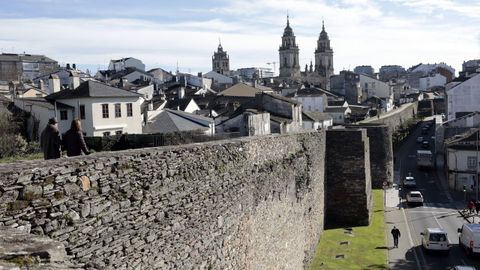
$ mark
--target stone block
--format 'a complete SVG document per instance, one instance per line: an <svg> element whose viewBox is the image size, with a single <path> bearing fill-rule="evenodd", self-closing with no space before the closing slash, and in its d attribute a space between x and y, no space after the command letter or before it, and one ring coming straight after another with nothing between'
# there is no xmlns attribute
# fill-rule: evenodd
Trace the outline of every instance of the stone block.
<svg viewBox="0 0 480 270"><path fill-rule="evenodd" d="M43 193L43 189L41 186L35 185L26 185L22 190L20 194L20 198L23 200L30 201L32 201L41 197L42 197Z"/></svg>
<svg viewBox="0 0 480 270"><path fill-rule="evenodd" d="M91 183L89 177L85 176L81 176L80 179L80 185L83 191L87 191L91 189Z"/></svg>

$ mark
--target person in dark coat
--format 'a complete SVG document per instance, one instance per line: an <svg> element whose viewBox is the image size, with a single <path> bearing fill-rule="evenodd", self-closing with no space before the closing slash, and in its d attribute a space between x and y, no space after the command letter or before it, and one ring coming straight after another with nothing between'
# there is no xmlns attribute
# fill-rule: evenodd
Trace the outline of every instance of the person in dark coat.
<svg viewBox="0 0 480 270"><path fill-rule="evenodd" d="M83 154L87 155L90 154L84 139L83 132L81 127L81 123L79 119L74 119L71 124L71 128L64 134L63 138L64 146L67 152L67 156L71 157L72 156L78 156Z"/></svg>
<svg viewBox="0 0 480 270"><path fill-rule="evenodd" d="M52 159L61 158L61 142L60 133L58 129L56 117L53 118L50 118L46 127L42 132L40 138L40 146L44 154L44 160Z"/></svg>
<svg viewBox="0 0 480 270"><path fill-rule="evenodd" d="M391 231L392 237L393 235L394 243L394 247L397 248L398 248L398 242L400 235L401 237L400 230L394 226L392 230Z"/></svg>

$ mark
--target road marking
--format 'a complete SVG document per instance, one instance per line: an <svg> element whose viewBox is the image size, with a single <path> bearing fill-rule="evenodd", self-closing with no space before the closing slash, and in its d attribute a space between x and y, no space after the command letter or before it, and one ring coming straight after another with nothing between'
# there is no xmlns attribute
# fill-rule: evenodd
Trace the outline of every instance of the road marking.
<svg viewBox="0 0 480 270"><path fill-rule="evenodd" d="M430 212L435 215L436 214L455 214L459 213L457 211L451 212L442 212L436 211L432 212L427 210L429 209L425 209L425 211L417 210L413 211L409 211L409 213L430 213Z"/></svg>
<svg viewBox="0 0 480 270"><path fill-rule="evenodd" d="M412 248L415 259L417 266L418 269L420 270L422 269L417 253L415 248L415 244L412 238L409 223L408 223L404 208L402 208L402 211L405 222L407 229L407 231L408 237L410 241L410 245ZM427 270L428 270L428 266L426 266L427 268ZM423 260L425 261L424 257ZM426 263L424 264L426 265Z"/></svg>

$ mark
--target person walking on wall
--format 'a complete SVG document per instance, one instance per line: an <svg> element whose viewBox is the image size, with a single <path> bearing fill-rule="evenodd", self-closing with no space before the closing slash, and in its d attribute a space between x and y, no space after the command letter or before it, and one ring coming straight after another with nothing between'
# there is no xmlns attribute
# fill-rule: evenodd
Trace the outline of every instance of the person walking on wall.
<svg viewBox="0 0 480 270"><path fill-rule="evenodd" d="M391 229L391 233L393 237L394 243L394 247L397 248L398 248L398 242L399 238L401 235L401 234L399 230L399 229L394 226L392 230Z"/></svg>
<svg viewBox="0 0 480 270"><path fill-rule="evenodd" d="M58 129L58 123L55 117L49 119L48 124L42 132L40 138L40 145L42 150L44 154L44 160L52 159L61 158L61 142L60 133Z"/></svg>
<svg viewBox="0 0 480 270"><path fill-rule="evenodd" d="M67 152L67 156L71 157L72 156L78 156L83 154L88 156L90 153L84 140L83 131L81 127L81 123L79 119L76 119L71 122L71 127L64 135L63 139L65 148Z"/></svg>

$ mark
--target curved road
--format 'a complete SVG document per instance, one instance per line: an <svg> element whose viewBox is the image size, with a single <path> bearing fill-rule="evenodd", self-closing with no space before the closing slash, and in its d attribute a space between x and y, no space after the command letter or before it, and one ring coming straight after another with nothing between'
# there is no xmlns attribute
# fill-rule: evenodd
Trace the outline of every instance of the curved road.
<svg viewBox="0 0 480 270"><path fill-rule="evenodd" d="M480 259L472 259L467 257L465 253L458 245L458 235L457 230L465 221L458 213L458 209L465 207L463 194L456 192L449 192L445 187L445 183L435 169L429 170L417 170L416 165L416 150L421 149L421 144L415 141L419 135L430 141L430 149L433 153L433 143L434 127L430 128L428 134L421 135L421 128L426 123L422 123L395 153L396 160L395 169L397 189L395 195L399 197L395 203L387 199L387 206L385 215L389 254L389 269L422 269L429 270L446 269L454 265L472 265L480 270ZM421 232L428 227L439 227L444 229L448 234L449 241L453 244L449 254L426 253L421 247ZM405 202L405 192L401 187L401 180L410 173L416 178L417 186L414 190L418 190L422 192L425 202L423 206L413 207L407 206ZM390 231L394 224L402 233L399 248L393 248ZM387 192L392 197L392 191Z"/></svg>

